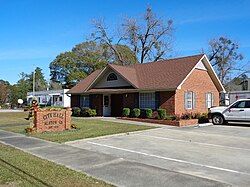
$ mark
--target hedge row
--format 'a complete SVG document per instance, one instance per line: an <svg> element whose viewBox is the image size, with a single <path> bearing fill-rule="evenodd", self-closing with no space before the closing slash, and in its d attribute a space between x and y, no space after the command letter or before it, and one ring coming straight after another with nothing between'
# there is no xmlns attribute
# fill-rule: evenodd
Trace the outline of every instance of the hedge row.
<svg viewBox="0 0 250 187"><path fill-rule="evenodd" d="M153 110L148 108L147 109L143 109L135 108L131 110L129 109L131 108L123 108L122 116L123 115L125 117L132 117L136 118L140 117L145 118L153 118ZM166 110L164 109L159 109L155 112L157 112L156 116L160 119L165 119L166 117Z"/></svg>
<svg viewBox="0 0 250 187"><path fill-rule="evenodd" d="M97 115L96 111L97 110L88 108L84 107L80 107L82 108L78 107L73 107L72 110L72 116L79 117L93 117Z"/></svg>
<svg viewBox="0 0 250 187"><path fill-rule="evenodd" d="M155 111L154 111L151 109L143 109L135 108L131 110L129 109L131 108L123 108L123 110L122 115L125 117L130 117L139 118L137 117L146 118L156 118L164 120L164 119L168 120L172 120L189 119L197 119L201 122L208 122L208 118L207 113L202 113L204 114L198 113L188 113L181 115L173 115L167 114L166 109L158 109Z"/></svg>

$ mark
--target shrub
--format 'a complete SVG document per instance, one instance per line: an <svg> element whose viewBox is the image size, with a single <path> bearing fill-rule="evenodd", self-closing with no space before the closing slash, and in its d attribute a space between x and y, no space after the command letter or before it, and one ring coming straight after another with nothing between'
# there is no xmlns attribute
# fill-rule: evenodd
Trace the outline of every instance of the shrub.
<svg viewBox="0 0 250 187"><path fill-rule="evenodd" d="M89 112L89 116L91 117L95 117L97 114L96 109L90 109Z"/></svg>
<svg viewBox="0 0 250 187"><path fill-rule="evenodd" d="M73 107L72 110L72 116L79 117L81 114L81 109L78 107Z"/></svg>
<svg viewBox="0 0 250 187"><path fill-rule="evenodd" d="M136 108L135 107L132 111L132 117L137 117L135 118L139 117L141 112L140 113L140 109Z"/></svg>
<svg viewBox="0 0 250 187"><path fill-rule="evenodd" d="M185 120L192 119L193 119L193 117L192 113L184 113L186 114L182 114L180 118Z"/></svg>
<svg viewBox="0 0 250 187"><path fill-rule="evenodd" d="M122 114L124 117L128 117L130 114L130 109L128 108L123 108Z"/></svg>
<svg viewBox="0 0 250 187"><path fill-rule="evenodd" d="M161 119L165 119L166 117L166 109L159 109L157 110L158 114L158 118Z"/></svg>
<svg viewBox="0 0 250 187"><path fill-rule="evenodd" d="M153 113L152 109L145 109L146 117L148 118L152 118Z"/></svg>
<svg viewBox="0 0 250 187"><path fill-rule="evenodd" d="M198 120L198 123L208 123L209 122L208 115L207 113L204 113L200 115L198 119L197 117Z"/></svg>
<svg viewBox="0 0 250 187"><path fill-rule="evenodd" d="M81 107L81 112L80 116L85 117L90 117L89 113L91 112L89 112L90 108L86 107Z"/></svg>

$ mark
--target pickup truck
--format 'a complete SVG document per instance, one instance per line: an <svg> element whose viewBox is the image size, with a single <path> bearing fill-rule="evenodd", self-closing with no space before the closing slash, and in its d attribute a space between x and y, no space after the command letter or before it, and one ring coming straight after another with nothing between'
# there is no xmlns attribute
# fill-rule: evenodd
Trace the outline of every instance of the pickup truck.
<svg viewBox="0 0 250 187"><path fill-rule="evenodd" d="M228 106L225 106L213 107L209 109L209 113L208 115L211 120L212 118L212 123L216 125L220 125L230 123L250 123L250 99L242 99L235 101L235 102Z"/></svg>

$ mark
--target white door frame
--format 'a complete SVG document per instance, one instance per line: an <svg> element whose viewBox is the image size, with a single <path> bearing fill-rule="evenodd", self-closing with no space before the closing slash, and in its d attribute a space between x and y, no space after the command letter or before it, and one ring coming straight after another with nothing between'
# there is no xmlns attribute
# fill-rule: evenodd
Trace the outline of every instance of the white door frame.
<svg viewBox="0 0 250 187"><path fill-rule="evenodd" d="M111 116L111 94L103 94L103 116ZM108 102L107 100L108 97Z"/></svg>

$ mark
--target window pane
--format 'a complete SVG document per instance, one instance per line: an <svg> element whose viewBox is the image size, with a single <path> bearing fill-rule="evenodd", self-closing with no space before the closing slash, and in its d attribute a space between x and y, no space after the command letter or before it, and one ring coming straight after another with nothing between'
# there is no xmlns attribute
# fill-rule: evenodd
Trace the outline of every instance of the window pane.
<svg viewBox="0 0 250 187"><path fill-rule="evenodd" d="M250 101L246 101L245 106L245 108L250 108Z"/></svg>
<svg viewBox="0 0 250 187"><path fill-rule="evenodd" d="M212 93L207 93L206 96L206 104L207 108L211 108L212 106Z"/></svg>
<svg viewBox="0 0 250 187"><path fill-rule="evenodd" d="M115 73L110 73L107 78L107 81L110 81L117 80L117 77Z"/></svg>
<svg viewBox="0 0 250 187"><path fill-rule="evenodd" d="M186 92L185 102L186 104L186 109L192 109L193 107L193 92Z"/></svg>
<svg viewBox="0 0 250 187"><path fill-rule="evenodd" d="M155 93L140 93L140 108L148 108L155 109Z"/></svg>
<svg viewBox="0 0 250 187"><path fill-rule="evenodd" d="M80 99L80 106L83 107L89 107L89 96L81 96Z"/></svg>

